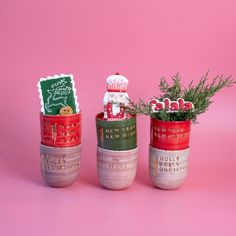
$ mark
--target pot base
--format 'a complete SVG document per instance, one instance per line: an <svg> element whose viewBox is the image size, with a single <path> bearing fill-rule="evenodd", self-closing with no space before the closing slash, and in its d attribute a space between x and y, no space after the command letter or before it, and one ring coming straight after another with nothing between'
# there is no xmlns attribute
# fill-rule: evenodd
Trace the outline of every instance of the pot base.
<svg viewBox="0 0 236 236"><path fill-rule="evenodd" d="M151 145L149 148L149 174L153 185L159 188L169 190L176 189L180 188L187 176L188 164L189 148L184 150L176 151L163 150L154 148Z"/></svg>
<svg viewBox="0 0 236 236"><path fill-rule="evenodd" d="M100 184L107 189L114 190L121 190L129 187L132 183L134 179L136 174L137 164L137 148L132 150L124 151L113 151L97 147L97 164L98 176Z"/></svg>

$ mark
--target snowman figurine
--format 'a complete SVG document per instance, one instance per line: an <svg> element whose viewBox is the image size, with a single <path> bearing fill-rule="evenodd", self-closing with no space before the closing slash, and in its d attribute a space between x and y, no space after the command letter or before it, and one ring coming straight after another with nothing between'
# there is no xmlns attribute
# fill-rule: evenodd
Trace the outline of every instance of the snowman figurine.
<svg viewBox="0 0 236 236"><path fill-rule="evenodd" d="M128 79L118 73L114 74L116 75L112 75L107 78L107 92L105 93L103 101L104 105L104 120L113 121L122 120L127 119L127 114L124 108L125 105L126 107L129 103L129 98L127 93Z"/></svg>

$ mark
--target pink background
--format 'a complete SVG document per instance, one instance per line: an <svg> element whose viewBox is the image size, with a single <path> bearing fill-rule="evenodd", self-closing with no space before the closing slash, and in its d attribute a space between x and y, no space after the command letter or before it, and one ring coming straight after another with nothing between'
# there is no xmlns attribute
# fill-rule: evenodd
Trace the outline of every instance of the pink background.
<svg viewBox="0 0 236 236"><path fill-rule="evenodd" d="M192 127L189 176L182 188L175 191L164 191L152 187L148 175L149 117L138 117L138 137L139 149L138 172L134 184L126 191L109 191L100 187L96 175L96 149L95 114L102 110L102 100L105 90L105 78L118 71L129 78L129 96L135 100L139 97L147 99L158 92L159 78L163 75L169 77L179 71L185 79L185 83L192 79L198 80L209 68L211 77L221 73L236 75L235 55L236 29L235 0L182 0L178 1L140 0L61 1L1 0L0 4L1 102L1 119L0 190L0 234L5 236L14 235L154 235L232 235L236 235L236 195L235 118L236 114L235 101L236 86L224 91L215 97L215 102L207 113L199 117L200 124ZM59 73L72 73L75 77L79 100L83 114L83 147L81 173L79 180L71 187L60 189L47 187L42 180L39 165L39 115L40 105L36 85L38 78Z"/></svg>

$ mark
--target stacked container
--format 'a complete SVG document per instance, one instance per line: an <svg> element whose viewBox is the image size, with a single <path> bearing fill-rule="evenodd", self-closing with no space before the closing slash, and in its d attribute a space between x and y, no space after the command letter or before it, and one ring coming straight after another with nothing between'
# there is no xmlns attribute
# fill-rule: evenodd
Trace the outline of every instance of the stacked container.
<svg viewBox="0 0 236 236"><path fill-rule="evenodd" d="M96 116L97 137L98 141L97 152L97 164L98 176L100 184L106 188L116 190L124 189L130 186L135 178L137 166L137 158L136 125L136 116L124 120L114 121L103 120L104 114L105 113L101 113Z"/></svg>
<svg viewBox="0 0 236 236"><path fill-rule="evenodd" d="M169 121L163 121L151 118L150 144L149 151L149 173L153 184L157 187L164 189L174 189L179 188L187 177L188 167L189 145L190 135L191 121L179 121L175 122Z"/></svg>
<svg viewBox="0 0 236 236"><path fill-rule="evenodd" d="M45 115L42 113L40 113L41 139L40 151L41 159L41 169L42 175L46 183L51 186L56 187L65 187L71 185L77 178L79 174L80 168L81 146L81 113L69 115Z"/></svg>

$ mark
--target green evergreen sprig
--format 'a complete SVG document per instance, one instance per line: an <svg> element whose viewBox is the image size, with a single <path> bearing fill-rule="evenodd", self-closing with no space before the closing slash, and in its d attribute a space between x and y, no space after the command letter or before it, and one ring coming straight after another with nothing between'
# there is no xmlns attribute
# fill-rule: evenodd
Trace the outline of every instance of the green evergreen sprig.
<svg viewBox="0 0 236 236"><path fill-rule="evenodd" d="M153 96L157 99L162 102L164 98L168 98L174 101L181 97L186 101L192 102L194 105L194 110L185 111L181 110L178 112L168 112L164 110L157 113L152 112L149 104L141 99L136 103L131 100L129 106L125 107L128 112L132 114L141 114L148 115L154 118L167 121L178 121L191 120L195 123L197 123L197 116L207 111L211 103L213 102L212 97L224 88L233 86L236 82L231 76L218 75L212 79L209 78L209 73L207 72L200 80L195 86L193 80L189 83L187 87L183 87L181 83L181 78L178 72L175 76L171 77L171 83L168 83L167 79L163 77L160 81L159 88L161 92L159 96Z"/></svg>

